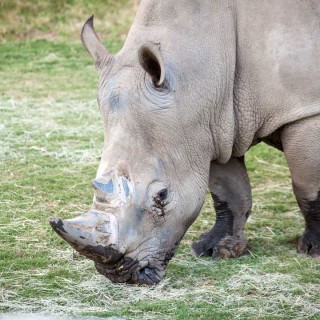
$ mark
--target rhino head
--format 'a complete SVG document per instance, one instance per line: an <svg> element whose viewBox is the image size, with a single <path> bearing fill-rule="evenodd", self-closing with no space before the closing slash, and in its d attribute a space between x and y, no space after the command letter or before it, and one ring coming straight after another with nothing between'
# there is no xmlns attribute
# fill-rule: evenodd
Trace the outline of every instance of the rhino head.
<svg viewBox="0 0 320 320"><path fill-rule="evenodd" d="M166 266L173 255L181 239L198 214L204 201L208 181L210 162L213 156L210 146L213 142L207 115L193 104L192 86L187 86L180 81L183 77L176 62L165 50L161 50L160 44L142 40L138 37L127 41L123 49L115 56L109 53L100 41L93 28L93 16L84 25L81 36L84 45L94 60L100 77L98 96L98 102L104 125L104 147L96 177L93 181L94 195L92 209L87 213L77 218L66 220L51 218L50 222L53 229L79 253L93 260L98 271L112 281L143 284L156 284L163 278Z"/></svg>

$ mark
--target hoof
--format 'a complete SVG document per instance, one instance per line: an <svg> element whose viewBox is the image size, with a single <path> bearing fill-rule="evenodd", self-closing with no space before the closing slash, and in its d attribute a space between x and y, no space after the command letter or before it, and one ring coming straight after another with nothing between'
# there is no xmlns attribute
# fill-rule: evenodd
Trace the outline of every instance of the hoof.
<svg viewBox="0 0 320 320"><path fill-rule="evenodd" d="M320 259L320 235L312 232L308 230L306 230L302 236L300 238L298 242L298 250L297 248L298 253L305 254L309 254L311 257Z"/></svg>
<svg viewBox="0 0 320 320"><path fill-rule="evenodd" d="M204 235L201 235L200 239L194 242L193 242L191 251L193 255L200 257L201 256L211 256L212 254L212 249L214 245L211 244L212 242L209 236L208 238L205 233Z"/></svg>
<svg viewBox="0 0 320 320"><path fill-rule="evenodd" d="M242 240L236 239L230 236L225 236L227 237L222 238L218 243L212 246L208 247L208 243L203 240L199 240L193 243L192 248L192 252L197 256L209 256L215 259L237 258L248 253L249 253L249 248L248 244L246 240Z"/></svg>

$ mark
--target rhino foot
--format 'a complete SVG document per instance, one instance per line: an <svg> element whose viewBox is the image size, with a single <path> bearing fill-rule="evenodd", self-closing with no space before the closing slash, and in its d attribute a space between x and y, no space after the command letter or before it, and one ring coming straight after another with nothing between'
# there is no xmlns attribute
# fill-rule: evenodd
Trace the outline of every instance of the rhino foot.
<svg viewBox="0 0 320 320"><path fill-rule="evenodd" d="M320 234L318 233L313 232L309 230L306 230L300 238L298 244L298 253L307 254L314 258L320 258Z"/></svg>
<svg viewBox="0 0 320 320"><path fill-rule="evenodd" d="M208 233L201 236L199 240L193 243L192 248L193 253L197 256L209 256L214 259L237 258L248 253L249 253L249 247L247 241L242 239L237 239L231 236L226 236L221 239L215 243L212 243L211 239L205 237L210 233Z"/></svg>

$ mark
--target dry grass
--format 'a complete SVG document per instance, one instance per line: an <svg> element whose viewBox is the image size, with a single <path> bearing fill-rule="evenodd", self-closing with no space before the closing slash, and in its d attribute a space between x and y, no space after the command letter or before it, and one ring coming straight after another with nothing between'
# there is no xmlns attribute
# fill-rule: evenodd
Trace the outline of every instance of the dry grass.
<svg viewBox="0 0 320 320"><path fill-rule="evenodd" d="M201 216L188 232L177 254L169 266L166 279L157 287L141 287L113 284L95 272L92 262L79 256L53 234L46 222L50 215L66 216L82 214L90 206L91 194L89 183L97 166L102 143L102 127L94 101L83 103L76 100L57 101L42 99L0 99L0 105L6 116L0 131L0 142L1 165L4 178L1 182L1 210L3 214L0 223L1 242L0 249L4 258L0 266L0 308L4 311L12 310L25 313L40 312L57 315L72 315L119 316L131 319L181 319L192 318L207 319L207 314L214 314L213 319L318 319L320 314L319 293L319 261L297 255L293 245L287 242L297 236L302 228L303 222L292 197L288 170L280 153L274 152L269 162L263 153L269 153L270 149L264 146L258 147L249 154L248 163L255 196L254 213L250 219L247 231L252 247L252 254L238 260L220 261L214 262L209 259L197 259L189 253L191 242L202 232L212 227L212 205L209 196ZM261 177L256 177L257 169Z"/></svg>
<svg viewBox="0 0 320 320"><path fill-rule="evenodd" d="M22 163L25 155L33 152L40 156L45 156L50 158L65 159L71 162L90 163L95 164L100 155L101 145L99 139L99 146L97 146L96 132L100 132L100 139L102 135L102 124L100 120L95 101L86 103L74 101L69 101L59 102L52 100L42 100L40 103L36 100L24 100L16 101L12 99L5 99L0 101L3 112L14 113L13 110L18 110L17 114L8 117L5 124L0 124L0 133L3 138L0 142L0 160L17 159ZM67 136L70 138L74 137L81 142L87 141L86 148L77 149L67 140L63 139ZM73 126L72 123L82 122L86 127L86 131L85 136L78 128ZM14 130L8 130L8 128L14 128ZM52 141L56 142L54 145Z"/></svg>
<svg viewBox="0 0 320 320"><path fill-rule="evenodd" d="M7 314L0 315L0 320L74 320L75 318L73 317L50 315L46 313L5 313ZM80 320L98 320L101 318L95 317L82 317L80 318L78 317L75 319ZM112 317L108 317L107 320L120 320L124 318Z"/></svg>

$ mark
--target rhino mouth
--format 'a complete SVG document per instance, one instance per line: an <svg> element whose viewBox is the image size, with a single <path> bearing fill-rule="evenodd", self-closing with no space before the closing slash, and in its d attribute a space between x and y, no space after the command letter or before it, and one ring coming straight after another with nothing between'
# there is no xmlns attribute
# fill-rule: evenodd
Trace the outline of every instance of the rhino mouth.
<svg viewBox="0 0 320 320"><path fill-rule="evenodd" d="M158 253L157 257L153 256L154 257L143 258L142 260L134 259L128 256L124 256L115 263L102 263L97 260L94 260L96 268L98 272L106 277L110 280L115 283L123 283L143 285L155 285L160 282L163 278L165 274L165 270L169 262L172 258L180 242L176 242L174 246L165 253Z"/></svg>
<svg viewBox="0 0 320 320"><path fill-rule="evenodd" d="M153 268L148 265L141 268L141 263L128 257L125 257L117 263L112 265L108 264L105 264L95 261L95 266L98 272L103 275L111 281L115 283L123 283L145 285L154 285L160 282L164 275L164 268L158 269L160 268Z"/></svg>

